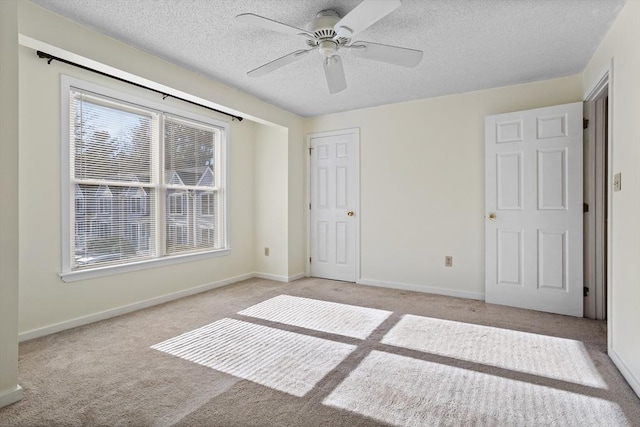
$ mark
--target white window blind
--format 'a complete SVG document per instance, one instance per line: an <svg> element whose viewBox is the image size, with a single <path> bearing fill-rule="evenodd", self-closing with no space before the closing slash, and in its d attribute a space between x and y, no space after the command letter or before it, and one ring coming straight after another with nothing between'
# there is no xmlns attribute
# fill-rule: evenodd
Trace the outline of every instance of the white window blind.
<svg viewBox="0 0 640 427"><path fill-rule="evenodd" d="M224 182L221 163L223 128L192 119L164 113L157 110L71 87L69 91L69 205L68 248L70 252L68 272L124 264L175 255L225 249L224 214L221 196Z"/></svg>
<svg viewBox="0 0 640 427"><path fill-rule="evenodd" d="M216 184L216 162L219 132L215 129L176 117L166 117L164 121L164 174L166 183L167 205L167 226L166 253L173 254L195 250L220 248L222 243L219 220L221 214L215 201L219 190ZM212 198L210 209L203 213L200 202L204 196ZM212 237L202 238L203 234Z"/></svg>

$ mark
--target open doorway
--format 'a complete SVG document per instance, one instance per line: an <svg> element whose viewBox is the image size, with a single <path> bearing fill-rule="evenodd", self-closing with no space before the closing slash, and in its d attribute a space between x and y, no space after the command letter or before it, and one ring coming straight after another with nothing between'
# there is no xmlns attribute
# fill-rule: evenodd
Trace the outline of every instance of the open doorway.
<svg viewBox="0 0 640 427"><path fill-rule="evenodd" d="M608 168L609 138L609 90L608 79L605 77L584 102L584 115L585 119L584 134L584 274L585 281L584 304L584 316L588 318L607 320L607 293L608 279L607 263L609 203L609 172Z"/></svg>

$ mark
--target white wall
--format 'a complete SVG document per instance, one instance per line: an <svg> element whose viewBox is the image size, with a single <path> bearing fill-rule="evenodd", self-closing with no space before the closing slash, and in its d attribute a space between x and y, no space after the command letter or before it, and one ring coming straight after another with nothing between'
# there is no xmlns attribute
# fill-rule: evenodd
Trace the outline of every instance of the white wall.
<svg viewBox="0 0 640 427"><path fill-rule="evenodd" d="M443 97L427 99L306 119L306 129L309 133L359 127L361 136L361 208L361 282L483 299L484 286L484 117L488 115L581 101L581 77L577 75L564 78ZM453 255L453 268L444 267L445 255Z"/></svg>
<svg viewBox="0 0 640 427"><path fill-rule="evenodd" d="M264 235L256 232L255 213L265 208L263 199L255 200L255 169L265 173L277 163L281 175L273 192L281 204L270 206L272 217L285 219L269 223L269 233L278 236L276 255L266 268L285 277L291 267L290 247L304 245L304 229L293 229L287 218L302 201L303 176L292 177L294 184L288 183L289 151L297 155L302 139L302 120L297 116L279 109L250 96L123 44L27 2L20 2L18 8L19 32L37 44L45 43L70 54L98 62L227 108L249 119L231 124L230 215L232 253L227 256L65 284L59 279L61 251L60 212L60 77L62 73L147 97L155 95L55 61L50 65L36 57L33 50L24 46L19 49L20 79L20 193L19 261L20 281L19 330L27 336L35 336L41 331L50 331L79 319L161 297L252 274L256 271L255 237ZM263 136L267 145L277 145L279 149L266 159L254 151ZM287 130L274 135L266 133L264 123L271 123ZM169 99L163 102L186 105Z"/></svg>
<svg viewBox="0 0 640 427"><path fill-rule="evenodd" d="M622 191L612 193L612 211L610 217L612 228L612 255L609 310L609 353L636 392L640 396L640 2L628 1L619 16L583 73L583 88L585 95L595 86L604 71L608 69L613 58L613 69L610 77L613 83L610 87L612 124L612 173L622 172Z"/></svg>
<svg viewBox="0 0 640 427"><path fill-rule="evenodd" d="M18 88L18 46L17 3L13 1L0 1L0 99L0 407L12 403L21 398L21 391L17 385L18 337L18 292L19 288L18 261L18 227L19 221L18 198L18 143L19 139L18 114L19 97Z"/></svg>

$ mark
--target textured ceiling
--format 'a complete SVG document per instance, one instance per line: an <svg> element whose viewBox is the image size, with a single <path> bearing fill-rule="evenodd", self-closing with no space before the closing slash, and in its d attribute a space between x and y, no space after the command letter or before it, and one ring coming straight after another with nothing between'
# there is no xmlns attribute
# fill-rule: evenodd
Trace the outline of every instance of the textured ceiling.
<svg viewBox="0 0 640 427"><path fill-rule="evenodd" d="M302 28L322 9L334 9L343 16L359 4L358 0L30 0L37 4L126 43L251 94L274 105L303 116L312 116L410 100L477 90L570 75L582 71L624 4L624 0L403 0L402 6L358 35L356 39L423 50L424 58L417 67L410 69L372 61L342 52L348 89L330 96L324 78L321 55L314 53L295 63L258 78L247 77L246 72L283 55L306 47L305 38L280 34L238 22L234 16L249 12Z"/></svg>

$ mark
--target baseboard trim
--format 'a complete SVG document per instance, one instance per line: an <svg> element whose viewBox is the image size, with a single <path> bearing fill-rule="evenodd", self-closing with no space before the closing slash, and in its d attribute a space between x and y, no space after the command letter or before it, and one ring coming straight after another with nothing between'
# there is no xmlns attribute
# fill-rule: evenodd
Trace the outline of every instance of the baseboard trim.
<svg viewBox="0 0 640 427"><path fill-rule="evenodd" d="M264 279L288 283L299 279L305 276L304 272L293 275L289 276L282 275L278 275L267 273L260 273L256 272L253 277Z"/></svg>
<svg viewBox="0 0 640 427"><path fill-rule="evenodd" d="M30 340L76 327L81 326L114 317L174 300L228 285L256 277L254 273L245 274L202 285L192 288L172 293L119 307L88 315L36 329L30 330L19 334L19 342Z"/></svg>
<svg viewBox="0 0 640 427"><path fill-rule="evenodd" d="M300 273L289 276L289 282L292 282L303 278L306 277L306 273L302 272Z"/></svg>
<svg viewBox="0 0 640 427"><path fill-rule="evenodd" d="M456 297L479 300L485 301L485 297L484 293L479 293L441 288L419 285L394 282L390 282L361 278L355 283L362 285L381 287L404 290L414 291Z"/></svg>
<svg viewBox="0 0 640 427"><path fill-rule="evenodd" d="M620 357L614 349L608 349L608 354L616 366L635 393L640 397L640 380L634 376L632 372Z"/></svg>
<svg viewBox="0 0 640 427"><path fill-rule="evenodd" d="M16 385L14 389L10 391L0 394L0 408L10 405L19 401L24 397L24 393L22 388L20 385Z"/></svg>

